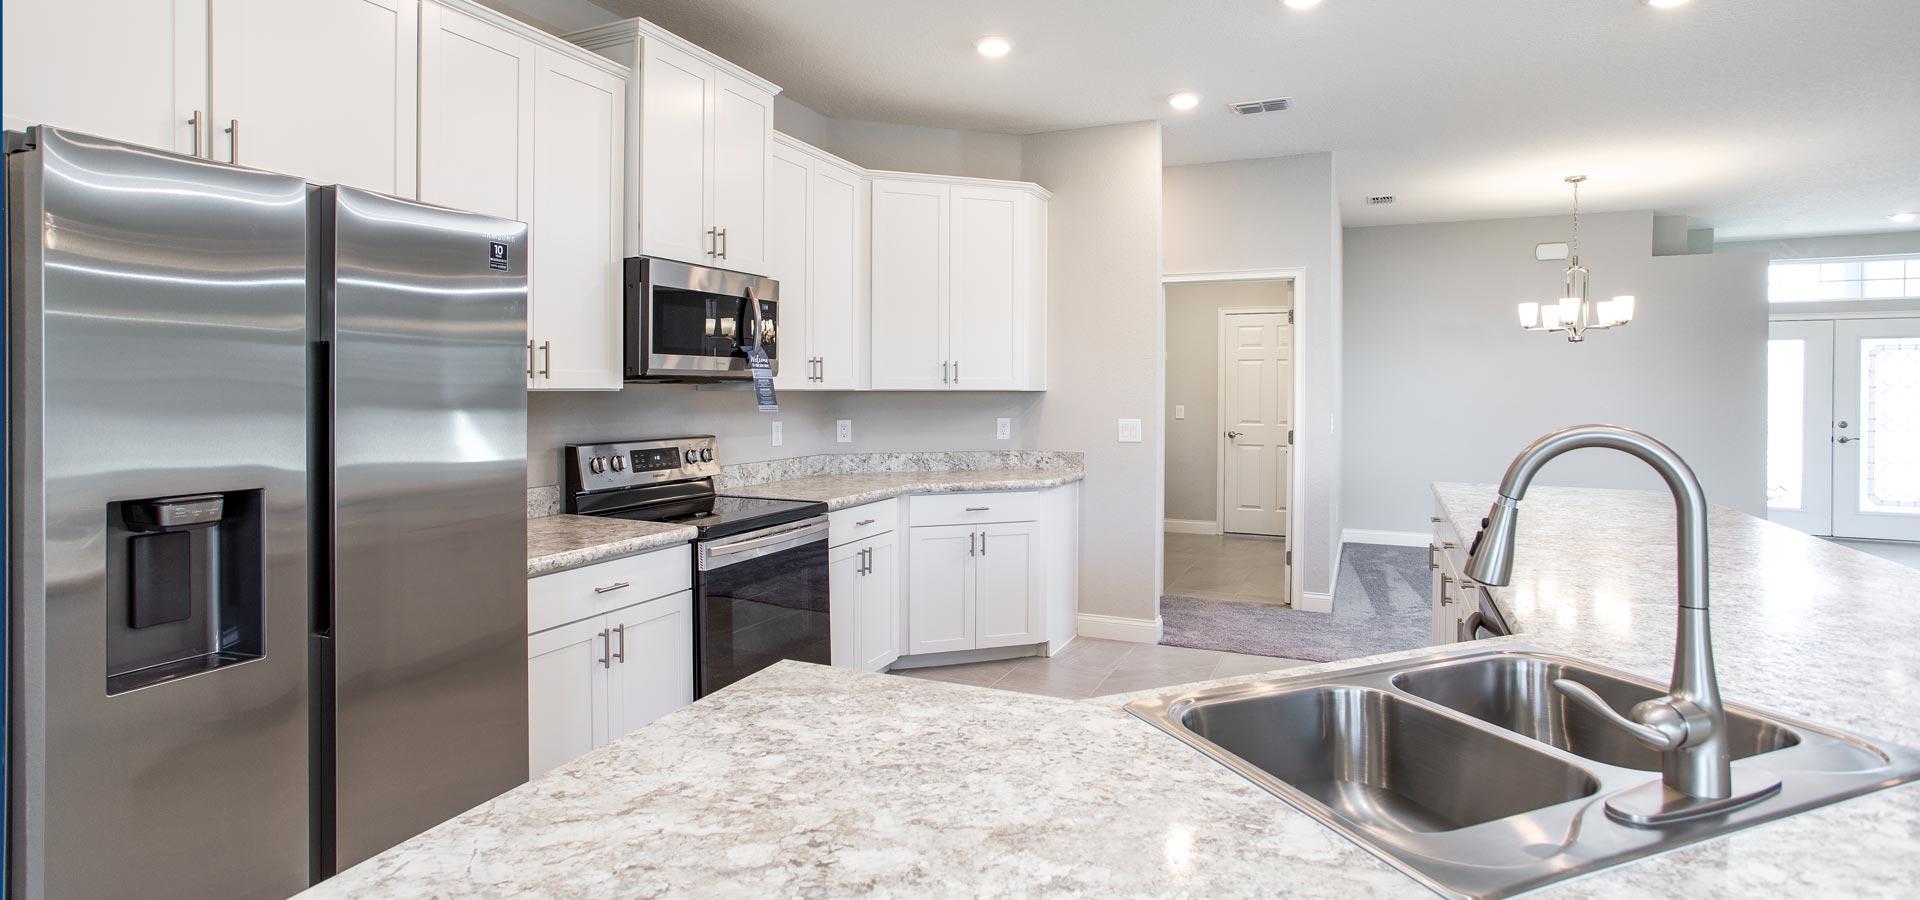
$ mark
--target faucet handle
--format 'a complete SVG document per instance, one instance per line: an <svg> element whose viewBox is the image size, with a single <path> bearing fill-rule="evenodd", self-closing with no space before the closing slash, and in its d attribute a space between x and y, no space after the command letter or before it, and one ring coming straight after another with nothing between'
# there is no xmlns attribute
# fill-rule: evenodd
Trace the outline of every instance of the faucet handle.
<svg viewBox="0 0 1920 900"><path fill-rule="evenodd" d="M1650 748L1661 751L1670 751L1684 746L1689 735L1684 714L1674 708L1669 698L1660 698L1637 704L1632 710L1633 718L1620 714L1592 689L1576 681L1562 678L1553 680L1553 686L1567 697L1599 715Z"/></svg>

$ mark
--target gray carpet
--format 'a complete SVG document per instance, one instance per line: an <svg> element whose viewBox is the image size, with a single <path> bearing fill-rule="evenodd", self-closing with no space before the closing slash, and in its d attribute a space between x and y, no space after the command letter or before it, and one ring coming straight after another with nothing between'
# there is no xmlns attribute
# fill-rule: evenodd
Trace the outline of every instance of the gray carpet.
<svg viewBox="0 0 1920 900"><path fill-rule="evenodd" d="M1333 661L1428 646L1430 642L1429 574L1424 548L1348 543L1343 549L1332 614L1308 612L1267 604L1172 596L1162 597L1163 645L1318 661Z"/></svg>

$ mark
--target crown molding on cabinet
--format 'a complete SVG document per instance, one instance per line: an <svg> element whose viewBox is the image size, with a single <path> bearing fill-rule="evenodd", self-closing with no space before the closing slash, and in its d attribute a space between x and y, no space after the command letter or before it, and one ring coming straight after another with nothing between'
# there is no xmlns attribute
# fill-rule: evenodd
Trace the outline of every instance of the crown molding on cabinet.
<svg viewBox="0 0 1920 900"><path fill-rule="evenodd" d="M427 0L443 8L492 25L534 42L544 48L623 79L630 75L630 68L577 44L470 0Z"/></svg>
<svg viewBox="0 0 1920 900"><path fill-rule="evenodd" d="M883 170L864 170L867 177L895 181L919 182L946 185L967 185L988 188L1008 189L1026 192L1043 200L1051 200L1051 192L1039 184L1031 182Z"/></svg>
<svg viewBox="0 0 1920 900"><path fill-rule="evenodd" d="M858 173L863 177L870 174L866 168L785 133L775 130L772 137L776 143L787 148L814 158Z"/></svg>
<svg viewBox="0 0 1920 900"><path fill-rule="evenodd" d="M642 37L660 41L740 79L761 90L774 94L781 92L779 86L647 20L637 17L562 35L562 38L590 50L594 50L627 42L637 33Z"/></svg>

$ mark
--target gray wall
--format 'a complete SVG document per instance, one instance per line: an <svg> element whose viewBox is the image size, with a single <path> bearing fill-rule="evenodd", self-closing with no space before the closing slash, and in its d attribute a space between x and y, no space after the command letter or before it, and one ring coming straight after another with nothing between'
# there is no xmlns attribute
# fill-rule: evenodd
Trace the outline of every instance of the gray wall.
<svg viewBox="0 0 1920 900"><path fill-rule="evenodd" d="M1025 179L1021 136L830 118L819 113L783 93L776 98L775 119L776 129L869 169L1013 180Z"/></svg>
<svg viewBox="0 0 1920 900"><path fill-rule="evenodd" d="M1332 153L1319 154L1168 168L1164 175L1165 271L1169 273L1220 272L1278 268L1304 268L1304 283L1296 299L1296 374L1304 383L1305 401L1297 411L1295 465L1301 467L1300 534L1293 539L1306 593L1329 594L1337 567L1342 520L1341 475L1342 315L1341 226Z"/></svg>
<svg viewBox="0 0 1920 900"><path fill-rule="evenodd" d="M1164 414L1166 433L1165 518L1218 522L1218 465L1223 431L1218 419L1219 341L1219 312L1225 308L1287 308L1293 302L1290 282L1221 282L1166 285L1166 392ZM1174 406L1185 405L1185 419L1174 418Z"/></svg>
<svg viewBox="0 0 1920 900"><path fill-rule="evenodd" d="M1038 408L1037 448L1084 449L1087 475L1082 487L1081 612L1149 621L1157 618L1162 575L1161 408L1161 140L1157 121L1027 136L1024 142L1025 175L1054 192L1049 208L1049 272L1048 386ZM1122 444L1116 441L1117 419L1142 419L1143 442Z"/></svg>
<svg viewBox="0 0 1920 900"><path fill-rule="evenodd" d="M1428 484L1435 481L1496 482L1515 453L1536 436L1570 424L1605 422L1645 430L1689 459L1713 502L1764 515L1765 432L1766 257L1756 253L1653 257L1651 213L1619 213L1582 216L1582 258L1592 271L1592 296L1636 295L1636 321L1571 345L1563 336L1523 332L1515 319L1515 303L1558 296L1561 264L1532 259L1534 243L1564 238L1568 219L1557 217L1347 229L1345 237L1347 315L1345 493L1347 527L1425 533L1432 502ZM1645 466L1618 454L1585 450L1556 461L1543 472L1540 483L1654 489L1660 485Z"/></svg>
<svg viewBox="0 0 1920 900"><path fill-rule="evenodd" d="M1037 395L1005 393L782 392L779 412L757 412L750 392L742 390L699 390L687 385L634 385L617 392L533 392L529 393L528 485L560 484L559 453L566 443L714 433L723 462L736 463L820 453L937 450L1035 449ZM842 444L834 441L835 420L852 419L854 442ZM1010 440L994 439L997 417L1013 418ZM771 421L783 422L783 446L770 446ZM1047 445L1044 449L1078 450L1078 444Z"/></svg>

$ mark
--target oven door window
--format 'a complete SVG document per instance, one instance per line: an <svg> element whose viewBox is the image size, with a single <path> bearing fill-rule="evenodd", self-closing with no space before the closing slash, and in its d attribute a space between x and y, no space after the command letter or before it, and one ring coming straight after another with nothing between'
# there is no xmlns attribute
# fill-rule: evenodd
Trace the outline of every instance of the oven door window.
<svg viewBox="0 0 1920 900"><path fill-rule="evenodd" d="M698 689L702 697L784 659L830 664L831 637L826 539L821 539L779 552L699 572L699 608Z"/></svg>

